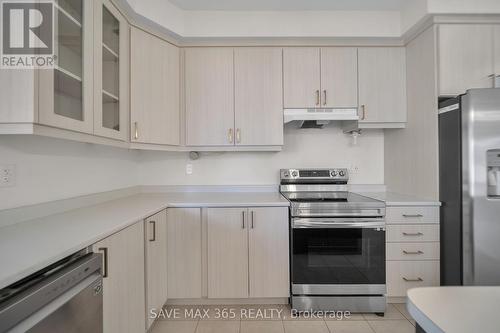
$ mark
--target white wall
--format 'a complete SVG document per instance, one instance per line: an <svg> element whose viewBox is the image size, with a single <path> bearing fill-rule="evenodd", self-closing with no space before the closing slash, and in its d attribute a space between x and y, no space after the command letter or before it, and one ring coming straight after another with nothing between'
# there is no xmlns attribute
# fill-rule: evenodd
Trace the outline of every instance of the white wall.
<svg viewBox="0 0 500 333"><path fill-rule="evenodd" d="M138 185L138 152L134 151L91 144L79 143L48 138L28 136L5 136L0 136L0 164L16 164L17 182L16 187L0 188L0 210L10 208L98 192Z"/></svg>
<svg viewBox="0 0 500 333"><path fill-rule="evenodd" d="M270 185L279 183L279 169L294 167L350 167L354 165L359 166L359 172L352 175L352 184L384 184L384 135L382 131L374 130L367 131L359 138L357 146L352 146L350 136L344 135L337 124L320 130L316 129L295 129L293 123L285 127L285 145L282 152L258 152L204 153L199 160L190 161L187 153L140 152L141 163L139 170L139 182L145 185ZM193 175L186 175L185 169L187 163L193 163Z"/></svg>

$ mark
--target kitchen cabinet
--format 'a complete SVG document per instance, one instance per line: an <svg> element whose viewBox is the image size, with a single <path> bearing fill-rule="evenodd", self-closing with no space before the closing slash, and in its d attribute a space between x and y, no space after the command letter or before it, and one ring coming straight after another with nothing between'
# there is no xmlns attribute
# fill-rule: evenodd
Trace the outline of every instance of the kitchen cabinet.
<svg viewBox="0 0 500 333"><path fill-rule="evenodd" d="M208 298L246 298L289 297L289 286L288 207L268 207L264 208L208 208L207 226L208 230Z"/></svg>
<svg viewBox="0 0 500 333"><path fill-rule="evenodd" d="M167 272L167 215L166 210L164 210L148 218L144 221L145 237L145 256L146 260L145 264L146 278L146 308L147 314L153 309L157 312L167 302L167 283L168 279ZM147 327L148 330L155 321L148 316Z"/></svg>
<svg viewBox="0 0 500 333"><path fill-rule="evenodd" d="M186 299L193 298L197 299L202 297L202 241L201 212L200 208L169 208L167 211L167 267L168 299Z"/></svg>
<svg viewBox="0 0 500 333"><path fill-rule="evenodd" d="M492 88L494 84L495 69L494 52L494 28L492 25L470 24L446 24L438 26L438 39L439 95L444 96L454 96L465 93L466 89L477 88Z"/></svg>
<svg viewBox="0 0 500 333"><path fill-rule="evenodd" d="M249 294L250 298L281 297L289 297L289 237L288 208L284 207L280 208L248 208L249 222Z"/></svg>
<svg viewBox="0 0 500 333"><path fill-rule="evenodd" d="M248 225L247 210L243 208L216 208L212 209L208 209L208 298L244 298L248 297L248 234L247 229Z"/></svg>
<svg viewBox="0 0 500 333"><path fill-rule="evenodd" d="M235 111L235 145L240 146L283 145L283 132L282 61L282 48L268 48L234 48L234 77Z"/></svg>
<svg viewBox="0 0 500 333"><path fill-rule="evenodd" d="M406 77L406 66L405 49L402 47L366 47L358 49L359 75L359 114L360 118L359 123L359 128L365 128L370 126L383 128L387 124L393 124L387 127L397 127L395 124L400 124L402 128L406 122L407 118Z"/></svg>
<svg viewBox="0 0 500 333"><path fill-rule="evenodd" d="M146 308L145 303L144 240L144 225L141 221L93 245L93 251L103 254L103 289L104 333L136 333L145 331Z"/></svg>
<svg viewBox="0 0 500 333"><path fill-rule="evenodd" d="M284 108L351 108L358 106L358 81L357 48L344 47L327 47L323 48L305 47L292 47L284 49L283 61L284 81Z"/></svg>
<svg viewBox="0 0 500 333"><path fill-rule="evenodd" d="M138 28L131 27L131 73L130 77L131 87L131 117L130 126L131 142L168 145L180 145L180 53L179 48Z"/></svg>
<svg viewBox="0 0 500 333"><path fill-rule="evenodd" d="M129 33L128 24L126 20L109 0L94 1L94 134L97 135L126 141L128 133L129 95L129 62L128 58L129 52Z"/></svg>
<svg viewBox="0 0 500 333"><path fill-rule="evenodd" d="M234 71L233 48L226 48L210 47L206 48L185 48L185 99L186 121L186 146L233 146L235 138L234 127Z"/></svg>
<svg viewBox="0 0 500 333"><path fill-rule="evenodd" d="M320 107L320 94L321 90L320 83L320 49L309 47L291 47L283 49L284 105L285 108L316 108Z"/></svg>
<svg viewBox="0 0 500 333"><path fill-rule="evenodd" d="M93 11L94 1L74 0L76 1L60 1L54 9L58 19L55 29L55 42L56 68L38 71L38 103L39 123L45 125L56 127L78 132L92 134L94 125L93 102L93 64L94 60L93 29Z"/></svg>

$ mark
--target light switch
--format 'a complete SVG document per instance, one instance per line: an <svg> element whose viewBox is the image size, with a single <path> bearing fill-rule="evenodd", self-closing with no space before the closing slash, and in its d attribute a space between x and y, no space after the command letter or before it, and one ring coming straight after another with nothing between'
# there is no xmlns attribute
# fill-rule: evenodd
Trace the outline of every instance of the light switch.
<svg viewBox="0 0 500 333"><path fill-rule="evenodd" d="M191 175L193 172L193 165L189 163L189 164L186 165L186 173L187 175Z"/></svg>
<svg viewBox="0 0 500 333"><path fill-rule="evenodd" d="M15 186L16 180L16 169L15 165L0 165L0 187L10 187Z"/></svg>

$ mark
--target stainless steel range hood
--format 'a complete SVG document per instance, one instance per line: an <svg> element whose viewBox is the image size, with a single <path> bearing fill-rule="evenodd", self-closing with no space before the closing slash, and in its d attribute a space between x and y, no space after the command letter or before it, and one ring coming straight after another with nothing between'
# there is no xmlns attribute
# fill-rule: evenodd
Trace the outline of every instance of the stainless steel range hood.
<svg viewBox="0 0 500 333"><path fill-rule="evenodd" d="M302 109L284 109L284 124L289 123L293 121L301 121L301 127L312 127L310 123L314 123L317 125L314 127L321 127L331 121L348 121L359 120L358 111L356 108L350 108L334 109L330 108L326 109L315 109L313 108L309 109L306 108Z"/></svg>

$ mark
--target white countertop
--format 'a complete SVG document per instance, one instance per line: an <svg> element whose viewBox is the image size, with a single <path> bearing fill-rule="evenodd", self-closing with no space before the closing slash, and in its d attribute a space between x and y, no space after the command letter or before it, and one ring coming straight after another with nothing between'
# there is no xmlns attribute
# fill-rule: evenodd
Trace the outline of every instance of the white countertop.
<svg viewBox="0 0 500 333"><path fill-rule="evenodd" d="M426 199L413 196L392 192L357 192L358 194L366 196L375 199L380 200L385 202L387 206L441 206L441 203L439 201Z"/></svg>
<svg viewBox="0 0 500 333"><path fill-rule="evenodd" d="M127 197L40 218L0 228L0 289L9 285L61 259L87 247L98 241L166 208L179 207L211 207L288 206L289 202L277 192L205 192L201 193L189 192L178 192L174 193L147 193L131 195Z"/></svg>
<svg viewBox="0 0 500 333"><path fill-rule="evenodd" d="M469 333L473 332L490 333L496 333L500 332L500 317L498 314L498 308L500 304L500 287L430 287L426 288L419 288L408 290L408 296L407 307L409 312L418 324L428 333Z"/></svg>

